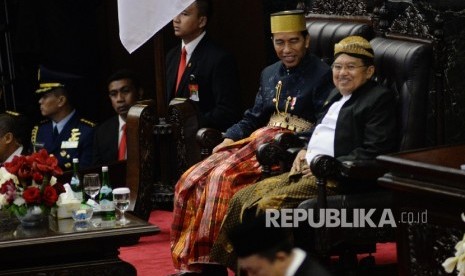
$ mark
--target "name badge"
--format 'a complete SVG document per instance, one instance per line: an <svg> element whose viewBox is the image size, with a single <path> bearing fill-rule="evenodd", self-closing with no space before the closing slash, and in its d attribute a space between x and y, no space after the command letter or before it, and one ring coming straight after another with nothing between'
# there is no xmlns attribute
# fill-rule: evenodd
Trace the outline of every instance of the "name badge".
<svg viewBox="0 0 465 276"><path fill-rule="evenodd" d="M61 146L62 149L69 148L67 149L72 148L77 148L78 146L78 141L62 141Z"/></svg>

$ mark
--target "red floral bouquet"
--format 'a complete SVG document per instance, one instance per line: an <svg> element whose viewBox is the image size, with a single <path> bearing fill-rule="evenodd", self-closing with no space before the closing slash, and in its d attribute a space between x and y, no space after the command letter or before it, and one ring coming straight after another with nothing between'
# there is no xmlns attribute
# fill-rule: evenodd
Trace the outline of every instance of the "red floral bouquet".
<svg viewBox="0 0 465 276"><path fill-rule="evenodd" d="M22 215L26 213L28 206L38 206L44 211L49 211L51 207L55 206L60 194L65 192L63 185L57 182L56 176L63 174L61 169L58 165L58 160L53 155L49 155L45 149L40 150L40 151L27 156L15 156L11 162L7 162L0 169L0 208L9 210L16 214Z"/></svg>

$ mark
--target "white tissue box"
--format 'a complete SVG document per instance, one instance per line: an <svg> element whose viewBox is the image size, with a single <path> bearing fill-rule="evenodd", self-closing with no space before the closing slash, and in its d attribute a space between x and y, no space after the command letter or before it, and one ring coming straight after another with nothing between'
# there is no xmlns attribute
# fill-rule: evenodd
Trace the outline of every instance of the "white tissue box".
<svg viewBox="0 0 465 276"><path fill-rule="evenodd" d="M60 219L67 218L71 218L72 216L72 211L80 208L81 203L78 201L74 202L71 202L62 204L58 206L57 211L57 218Z"/></svg>

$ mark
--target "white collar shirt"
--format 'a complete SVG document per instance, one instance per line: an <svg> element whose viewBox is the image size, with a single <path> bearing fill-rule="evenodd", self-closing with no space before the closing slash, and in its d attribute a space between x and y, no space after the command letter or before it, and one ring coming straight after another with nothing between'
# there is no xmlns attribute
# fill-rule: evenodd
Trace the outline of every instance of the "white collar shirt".
<svg viewBox="0 0 465 276"><path fill-rule="evenodd" d="M187 44L186 44L183 42L182 41L181 50L183 46L186 50L186 65L187 65L191 57L193 52L197 46L200 42L203 37L204 37L206 33L205 31L196 38Z"/></svg>
<svg viewBox="0 0 465 276"><path fill-rule="evenodd" d="M65 117L65 118L58 122L53 122L52 124L53 129L56 126L59 134L60 134L64 127L71 118L75 113L77 111L73 110L70 114Z"/></svg>
<svg viewBox="0 0 465 276"><path fill-rule="evenodd" d="M297 271L302 264L306 256L306 252L303 250L299 248L294 248L292 251L292 260L289 266L286 271L285 276L294 276Z"/></svg>
<svg viewBox="0 0 465 276"><path fill-rule="evenodd" d="M310 164L313 159L316 155L323 154L331 156L334 156L334 146L335 132L338 116L341 109L345 102L349 100L351 96L351 94L347 95L343 95L342 98L332 104L320 123L316 127L310 139L307 150L306 157L307 163Z"/></svg>
<svg viewBox="0 0 465 276"><path fill-rule="evenodd" d="M11 162L13 160L14 156L18 156L21 155L21 154L23 150L23 146L19 146L4 162L4 163L9 162Z"/></svg>

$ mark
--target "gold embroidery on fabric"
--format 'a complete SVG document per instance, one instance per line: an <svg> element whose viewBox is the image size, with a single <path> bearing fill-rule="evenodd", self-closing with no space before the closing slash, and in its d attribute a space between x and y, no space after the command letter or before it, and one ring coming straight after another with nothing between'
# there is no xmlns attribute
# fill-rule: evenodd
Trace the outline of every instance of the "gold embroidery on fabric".
<svg viewBox="0 0 465 276"><path fill-rule="evenodd" d="M37 124L32 130L31 135L31 141L32 145L35 145L36 143L38 128L39 128ZM35 146L33 146L33 147L35 151Z"/></svg>
<svg viewBox="0 0 465 276"><path fill-rule="evenodd" d="M96 125L95 123L86 119L81 118L80 121L92 127L95 127Z"/></svg>
<svg viewBox="0 0 465 276"><path fill-rule="evenodd" d="M313 125L312 123L305 120L289 113L288 112L289 106L292 111L297 102L297 97L292 97L288 96L286 100L284 113L279 110L279 102L281 94L282 82L278 81L276 88L276 95L273 99L275 106L276 112L271 116L267 126L276 127L281 127L296 132L301 132L310 130Z"/></svg>
<svg viewBox="0 0 465 276"><path fill-rule="evenodd" d="M70 141L74 141L78 142L80 137L80 133L81 134L79 129L77 128L73 128L71 131L71 135L69 139L67 140Z"/></svg>

